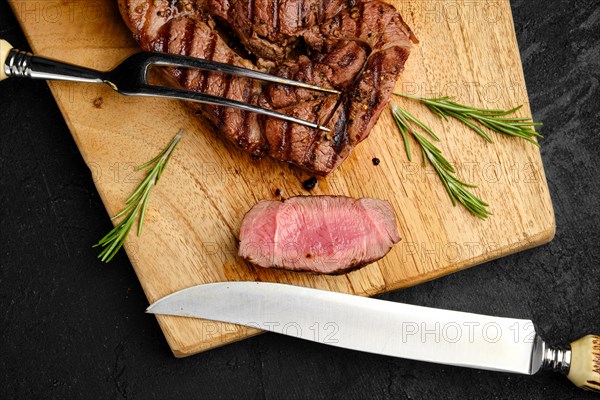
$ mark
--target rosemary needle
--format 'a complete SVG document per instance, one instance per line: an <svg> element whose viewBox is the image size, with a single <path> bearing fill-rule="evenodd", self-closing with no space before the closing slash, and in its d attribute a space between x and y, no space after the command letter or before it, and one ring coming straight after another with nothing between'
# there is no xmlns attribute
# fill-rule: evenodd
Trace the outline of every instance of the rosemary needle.
<svg viewBox="0 0 600 400"><path fill-rule="evenodd" d="M498 110L478 108L465 105L455 102L453 97L449 96L437 98L425 98L397 92L393 94L406 98L418 101L428 107L432 112L445 120L451 117L460 121L466 125L489 142L493 142L491 138L482 128L482 126L498 133L520 138L529 142L539 147L538 142L534 139L543 137L535 131L534 127L543 125L533 121L529 118L516 118L508 116L520 110L523 106L519 106L509 110Z"/></svg>
<svg viewBox="0 0 600 400"><path fill-rule="evenodd" d="M159 180L164 170L183 134L182 128L171 141L156 157L144 164L136 168L136 171L149 168L145 178L126 201L126 205L124 209L112 218L112 220L125 216L113 229L96 244L92 247L102 247L103 249L98 257L101 261L109 263L123 245L136 219L138 219L138 236L142 234L142 229L149 198L152 189Z"/></svg>
<svg viewBox="0 0 600 400"><path fill-rule="evenodd" d="M429 162L433 167L440 178L454 206L458 202L464 206L467 210L480 219L487 219L491 214L487 208L489 205L471 193L468 189L478 187L468 183L466 183L455 176L456 170L435 145L425 137L416 131L412 124L415 124L432 137L436 142L440 139L423 123L406 111L400 108L391 102L392 113L398 127L402 135L408 159L412 161L412 157L410 148L409 135L415 139L420 146L425 166Z"/></svg>

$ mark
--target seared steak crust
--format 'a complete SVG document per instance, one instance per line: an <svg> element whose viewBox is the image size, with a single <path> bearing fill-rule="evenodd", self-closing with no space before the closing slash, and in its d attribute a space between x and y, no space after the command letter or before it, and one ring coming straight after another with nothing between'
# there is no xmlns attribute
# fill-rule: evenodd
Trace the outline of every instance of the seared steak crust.
<svg viewBox="0 0 600 400"><path fill-rule="evenodd" d="M359 0L119 0L122 16L144 50L187 55L264 71L269 73L343 91L340 96L270 84L214 73L183 69L169 69L168 74L178 86L257 105L325 125L333 131L327 134L317 130L239 110L189 103L201 114L212 122L225 136L239 147L259 157L268 155L276 159L292 163L320 175L327 175L344 161L355 146L367 137L387 102L407 59L414 36L394 7L379 1Z"/></svg>

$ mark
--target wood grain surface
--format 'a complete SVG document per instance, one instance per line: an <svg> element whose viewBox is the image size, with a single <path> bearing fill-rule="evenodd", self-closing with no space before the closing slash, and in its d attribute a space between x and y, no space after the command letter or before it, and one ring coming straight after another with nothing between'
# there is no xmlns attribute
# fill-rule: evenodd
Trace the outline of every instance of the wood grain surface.
<svg viewBox="0 0 600 400"><path fill-rule="evenodd" d="M153 157L183 127L187 131L163 177L151 196L143 236L130 235L125 248L150 303L180 289L203 283L234 280L250 280L280 282L362 295L372 295L416 284L550 241L555 233L555 219L538 148L525 142L496 135L494 144L489 144L459 124L442 122L417 103L395 100L429 124L442 138L440 148L456 166L461 177L480 186L473 191L491 204L492 217L485 221L477 220L460 207L453 207L432 168L423 168L417 151L412 162L407 161L401 138L387 109L369 137L334 174L320 181L313 194L334 194L390 200L397 214L402 240L384 260L347 275L330 277L255 268L237 257L238 228L246 211L261 199L274 199L277 188L287 197L307 194L300 183L310 176L294 167L268 159L254 160L221 138L210 125L177 101L123 97L102 86L50 82L50 87L94 180L109 214L113 215L123 207L123 202L142 178L133 168ZM530 116L527 94L508 0L476 1L428 0L422 1L392 1L422 42L414 50L396 89L425 96L456 95L461 102L495 108L506 108L525 103L521 115ZM109 69L126 56L139 49L119 16L116 0L89 1L9 0L35 53L99 69ZM172 317L157 317L160 325L175 356L186 356L254 335L260 330L206 321ZM372 164L374 156L381 160L379 167Z"/></svg>

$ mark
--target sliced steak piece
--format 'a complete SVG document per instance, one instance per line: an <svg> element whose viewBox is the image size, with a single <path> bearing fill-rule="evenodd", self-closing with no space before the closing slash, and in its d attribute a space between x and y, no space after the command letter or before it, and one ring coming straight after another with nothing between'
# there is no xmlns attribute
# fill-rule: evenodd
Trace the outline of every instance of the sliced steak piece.
<svg viewBox="0 0 600 400"><path fill-rule="evenodd" d="M296 197L283 201L262 201L252 208L245 216L240 231L240 240L239 255L253 264L266 268L281 268L297 271L308 271L321 274L338 274L359 268L382 258L388 253L394 244L400 241L397 229L395 216L391 205L385 201L370 199L355 199L344 197L316 196L312 197Z"/></svg>
<svg viewBox="0 0 600 400"><path fill-rule="evenodd" d="M276 159L289 162L318 175L328 175L347 158L356 145L367 137L385 106L408 57L414 36L394 7L376 0L119 0L121 12L128 26L143 49L192 56L245 67L342 91L342 95L338 96L218 74L174 68L166 70L175 85L191 90L205 92L272 109L327 126L333 131L329 134L239 110L187 103L216 126L220 132L239 147L258 157L268 155Z"/></svg>

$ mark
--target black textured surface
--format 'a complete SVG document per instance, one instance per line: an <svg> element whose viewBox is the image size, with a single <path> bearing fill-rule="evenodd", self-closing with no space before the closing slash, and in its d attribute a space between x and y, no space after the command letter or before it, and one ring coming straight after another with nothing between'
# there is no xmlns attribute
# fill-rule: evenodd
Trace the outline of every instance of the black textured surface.
<svg viewBox="0 0 600 400"><path fill-rule="evenodd" d="M112 227L84 164L45 82L9 81L0 82L0 214L1 218L0 319L0 398L93 398L162 399L251 397L256 398L447 398L593 398L574 387L564 378L547 373L529 377L440 366L347 351L268 334L180 361L172 356L154 318L142 312L148 303L124 253L108 266L100 265L90 245ZM534 319L541 333L553 343L566 342L592 332L600 333L600 214L600 155L600 3L596 0L577 1L567 0L540 1L514 0L512 4L534 116L545 122L542 152L555 207L558 227L556 239L548 246L512 256L423 285L384 296L390 300L475 312ZM0 35L19 48L29 47L5 1L0 4Z"/></svg>

